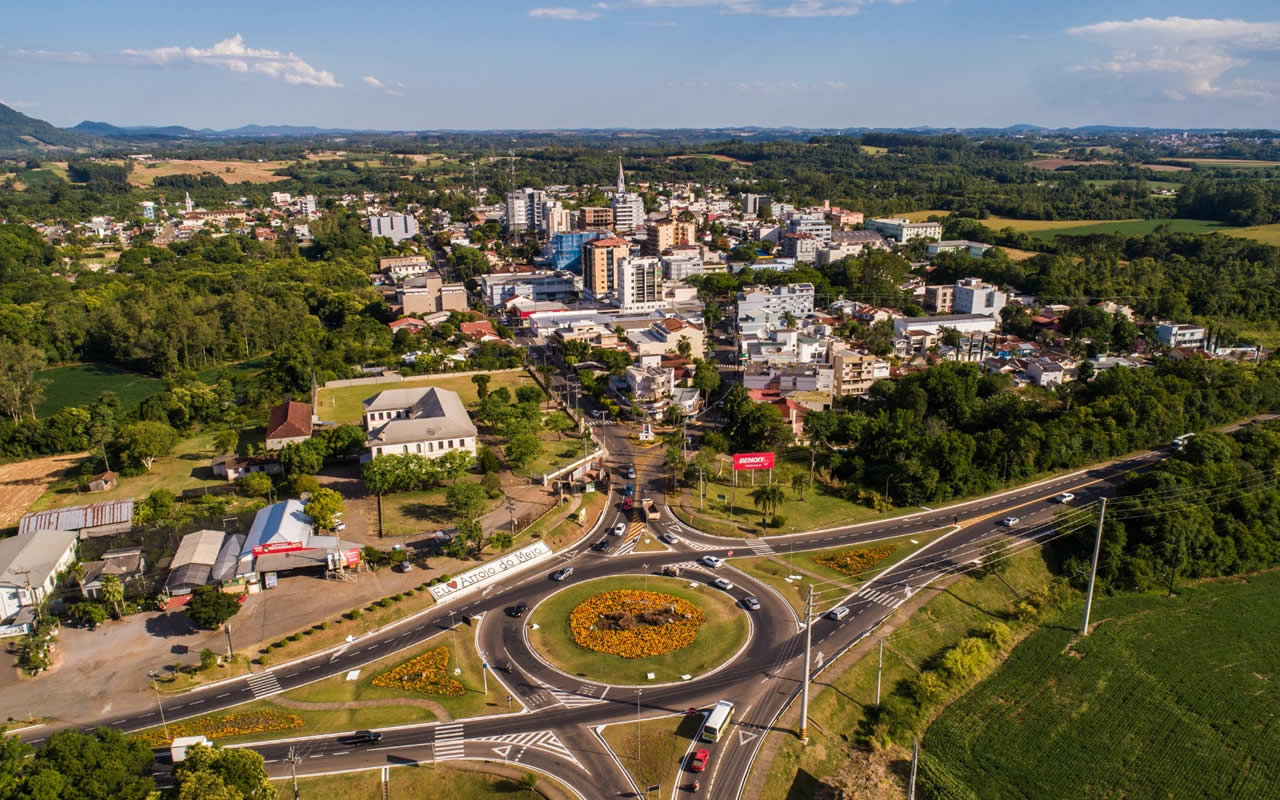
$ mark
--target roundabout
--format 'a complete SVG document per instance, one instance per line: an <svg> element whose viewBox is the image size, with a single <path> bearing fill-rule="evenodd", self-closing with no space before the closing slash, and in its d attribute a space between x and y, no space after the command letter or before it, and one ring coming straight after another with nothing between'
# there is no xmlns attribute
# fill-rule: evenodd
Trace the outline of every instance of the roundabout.
<svg viewBox="0 0 1280 800"><path fill-rule="evenodd" d="M591 580L560 589L534 607L525 630L529 647L544 663L563 673L600 684L620 686L642 686L677 682L703 675L725 665L740 652L750 636L751 622L732 595L701 583L666 577L619 576Z"/></svg>

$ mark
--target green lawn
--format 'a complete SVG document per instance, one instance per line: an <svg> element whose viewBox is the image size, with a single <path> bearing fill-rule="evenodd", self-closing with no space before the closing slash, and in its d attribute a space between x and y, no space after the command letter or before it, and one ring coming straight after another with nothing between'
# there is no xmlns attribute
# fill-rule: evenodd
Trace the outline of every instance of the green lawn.
<svg viewBox="0 0 1280 800"><path fill-rule="evenodd" d="M674 782L689 783L694 776L685 767L685 755L699 730L703 719L701 715L692 716L683 714L675 717L670 716L636 722L620 722L608 725L602 732L602 736L642 791L652 785L662 785L660 796L668 796Z"/></svg>
<svg viewBox="0 0 1280 800"><path fill-rule="evenodd" d="M156 459L151 470L132 477L121 477L114 489L102 493L84 494L77 491L78 481L57 482L30 507L32 511L49 508L100 502L128 497L142 498L155 488L166 488L176 493L193 488L225 485L226 481L213 476L210 461L215 454L213 433L203 433L181 441L176 445L173 454Z"/></svg>
<svg viewBox="0 0 1280 800"><path fill-rule="evenodd" d="M383 496L383 529L386 536L418 535L427 532L453 527L453 513L446 504L447 485L420 491L391 493ZM366 522L372 532L377 530L377 515L376 504L370 504ZM483 514L491 510L501 502L500 498L490 499ZM480 482L480 475L467 475L459 480Z"/></svg>
<svg viewBox="0 0 1280 800"><path fill-rule="evenodd" d="M1038 549L1013 557L1003 577L964 577L945 590L925 589L935 595L886 638L881 697L887 696L898 683L911 677L942 650L956 643L972 629L991 619L1007 621L1017 597L1046 585L1052 579ZM762 797L768 800L810 800L822 779L837 772L850 756L852 741L864 719L864 710L875 702L877 661L874 649L857 661L847 665L838 662L816 680L817 692L811 696L809 745L803 746L789 729L769 734L783 739L775 759L767 766L769 773ZM1082 796L1069 793L1059 797Z"/></svg>
<svg viewBox="0 0 1280 800"><path fill-rule="evenodd" d="M40 402L36 406L37 416L43 418L67 406L84 405L95 401L103 391L113 391L125 409L133 409L144 399L163 390L163 382L156 378L125 370L106 364L94 363L50 368L38 372L37 379L46 383Z"/></svg>
<svg viewBox="0 0 1280 800"><path fill-rule="evenodd" d="M474 646L474 627L459 624L455 630L434 636L421 646L363 666L357 681L347 681L345 675L334 676L286 693L285 698L308 702L336 702L414 698L421 698L440 703L454 719L507 711L506 692L491 674L488 681L488 694L484 694L484 678L481 667L482 662ZM447 670L452 675L455 668L462 669L461 675L453 675L467 690L462 696L432 695L372 685L373 679L382 673L429 650L442 646L448 647L451 655ZM398 707L393 706L376 709L381 711L396 710L402 723L434 718L426 709L406 705ZM521 705L515 700L509 710L520 711ZM348 725L330 729L341 730L353 729ZM351 712L323 712L329 714L343 714Z"/></svg>
<svg viewBox="0 0 1280 800"><path fill-rule="evenodd" d="M1280 223L1232 229L1224 232L1230 235L1254 240L1266 244L1280 246Z"/></svg>
<svg viewBox="0 0 1280 800"><path fill-rule="evenodd" d="M579 438L576 431L571 431L566 434L559 434L546 429L538 431L538 437L542 445L541 452L523 468L512 468L515 474L530 477L536 477L560 467L564 467L582 458L595 449L595 445L588 440L585 445L585 453L583 439ZM555 415L562 416L563 412L555 411Z"/></svg>
<svg viewBox="0 0 1280 800"><path fill-rule="evenodd" d="M224 371L233 377L248 377L254 375L263 369L267 362L268 356L261 356L255 358L208 368L197 373L200 380L210 383L215 383Z"/></svg>
<svg viewBox="0 0 1280 800"><path fill-rule="evenodd" d="M1280 703L1280 617L1274 610L1280 587L1280 571L1184 588L1173 599L1160 595L1127 595L1100 599L1094 606L1095 632L1077 641L1078 606L1029 636L994 674L952 705L927 732L923 748L980 798L1067 797L1276 797L1276 776L1280 774L1280 737L1275 730Z"/></svg>
<svg viewBox="0 0 1280 800"><path fill-rule="evenodd" d="M756 485L752 486L750 477L744 472L739 474L736 495L729 475L723 479L707 475L703 508L700 512L696 472L692 475L693 487L682 492L680 502L672 508L688 524L715 534L740 537L761 532L762 512L753 505L750 493L768 479L763 470L755 477ZM768 527L767 535L804 531L874 520L887 516L864 506L824 492L820 485L800 496L792 489L789 477L778 475L774 479L784 490L784 500L777 510L779 518L786 519L781 527ZM890 513L903 513L897 509Z"/></svg>
<svg viewBox="0 0 1280 800"><path fill-rule="evenodd" d="M746 640L749 624L745 612L738 608L730 594L701 584L695 589L686 581L672 578L627 576L574 583L541 603L529 617L529 624L539 624L539 629L529 631L529 643L542 655L565 672L614 684L641 684L680 681L683 674L699 675L719 666L735 654ZM692 644L664 655L639 659L628 659L581 648L573 641L568 622L569 614L577 605L598 593L614 590L643 589L661 591L695 603L703 612L705 619ZM646 677L648 672L656 673L653 682Z"/></svg>
<svg viewBox="0 0 1280 800"><path fill-rule="evenodd" d="M322 420L340 423L359 424L363 421L363 401L385 390L430 386L437 386L457 392L465 405L471 408L478 402L477 388L470 377L439 375L409 377L402 382L362 385L318 390L315 413ZM516 387L537 384L522 368L490 374L490 392L505 385L513 395Z"/></svg>
<svg viewBox="0 0 1280 800"><path fill-rule="evenodd" d="M559 782L538 773L535 790L524 789L517 784L527 771L515 766L508 767L495 764L478 765L475 770L460 765L434 764L429 766L394 768L387 774L391 797L404 798L466 798L470 800L541 800L546 797L572 797ZM378 768L360 772L298 779L300 796L311 800L352 800L381 797L381 774ZM278 780L279 800L287 800L293 797L291 780Z"/></svg>
<svg viewBox="0 0 1280 800"><path fill-rule="evenodd" d="M857 547L847 547L789 553L779 545L777 555L732 559L729 563L769 585L787 599L798 613L803 613L809 585L822 584L814 590L824 592L815 596L815 607L820 613L838 604L845 594L850 593L872 576L903 559L948 531L948 528L871 543ZM892 547L892 552L873 567L856 577L847 576L817 561L824 554ZM786 580L789 575L801 575L802 579L791 581ZM847 592L834 591L835 587L843 587Z"/></svg>

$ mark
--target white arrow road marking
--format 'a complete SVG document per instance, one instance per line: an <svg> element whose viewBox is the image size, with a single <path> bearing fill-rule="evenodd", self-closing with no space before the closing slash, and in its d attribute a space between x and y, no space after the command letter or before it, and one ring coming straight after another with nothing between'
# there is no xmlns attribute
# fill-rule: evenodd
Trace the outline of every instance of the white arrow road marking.
<svg viewBox="0 0 1280 800"><path fill-rule="evenodd" d="M738 733L740 745L744 745L756 738L759 735L754 733L749 733L739 728Z"/></svg>
<svg viewBox="0 0 1280 800"><path fill-rule="evenodd" d="M824 662L825 657L822 651L818 651L816 658L816 668L821 668Z"/></svg>

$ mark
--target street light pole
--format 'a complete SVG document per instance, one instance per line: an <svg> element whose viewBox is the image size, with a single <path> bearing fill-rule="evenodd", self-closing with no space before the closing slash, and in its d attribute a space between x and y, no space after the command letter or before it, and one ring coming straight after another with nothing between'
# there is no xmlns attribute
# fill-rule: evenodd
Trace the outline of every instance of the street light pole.
<svg viewBox="0 0 1280 800"><path fill-rule="evenodd" d="M1106 508L1107 498L1103 497L1101 501L1100 513L1097 525L1095 543L1092 558L1091 568L1081 630L1082 635L1087 637L1098 562L1099 558L1101 541Z"/></svg>
<svg viewBox="0 0 1280 800"><path fill-rule="evenodd" d="M802 698L800 732L800 742L807 744L808 739L807 732L807 720L808 716L811 640L813 595L813 587L810 583L806 605L805 628L804 672L802 679Z"/></svg>
<svg viewBox="0 0 1280 800"><path fill-rule="evenodd" d="M636 697L637 703L637 715L636 719L637 723L637 764L640 764L641 755L640 712L640 708L641 689L637 689Z"/></svg>
<svg viewBox="0 0 1280 800"><path fill-rule="evenodd" d="M167 723L165 719L161 698L158 691L158 687L156 680L158 673L151 670L148 674L151 679L157 700L157 703L162 722L162 726L166 738L169 738L169 733L167 727Z"/></svg>
<svg viewBox="0 0 1280 800"><path fill-rule="evenodd" d="M228 653L228 660L234 659L234 654L232 642L231 626L229 622L224 625L224 630L226 634Z"/></svg>

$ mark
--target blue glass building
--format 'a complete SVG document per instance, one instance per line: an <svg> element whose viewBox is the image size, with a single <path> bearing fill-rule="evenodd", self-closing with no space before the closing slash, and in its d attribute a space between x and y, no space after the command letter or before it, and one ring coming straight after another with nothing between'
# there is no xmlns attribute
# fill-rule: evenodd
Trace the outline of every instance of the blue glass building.
<svg viewBox="0 0 1280 800"><path fill-rule="evenodd" d="M609 232L599 231L584 231L580 232L557 233L552 235L547 246L547 250L551 267L556 270L569 270L580 271L581 265L582 249L586 242L607 236Z"/></svg>

